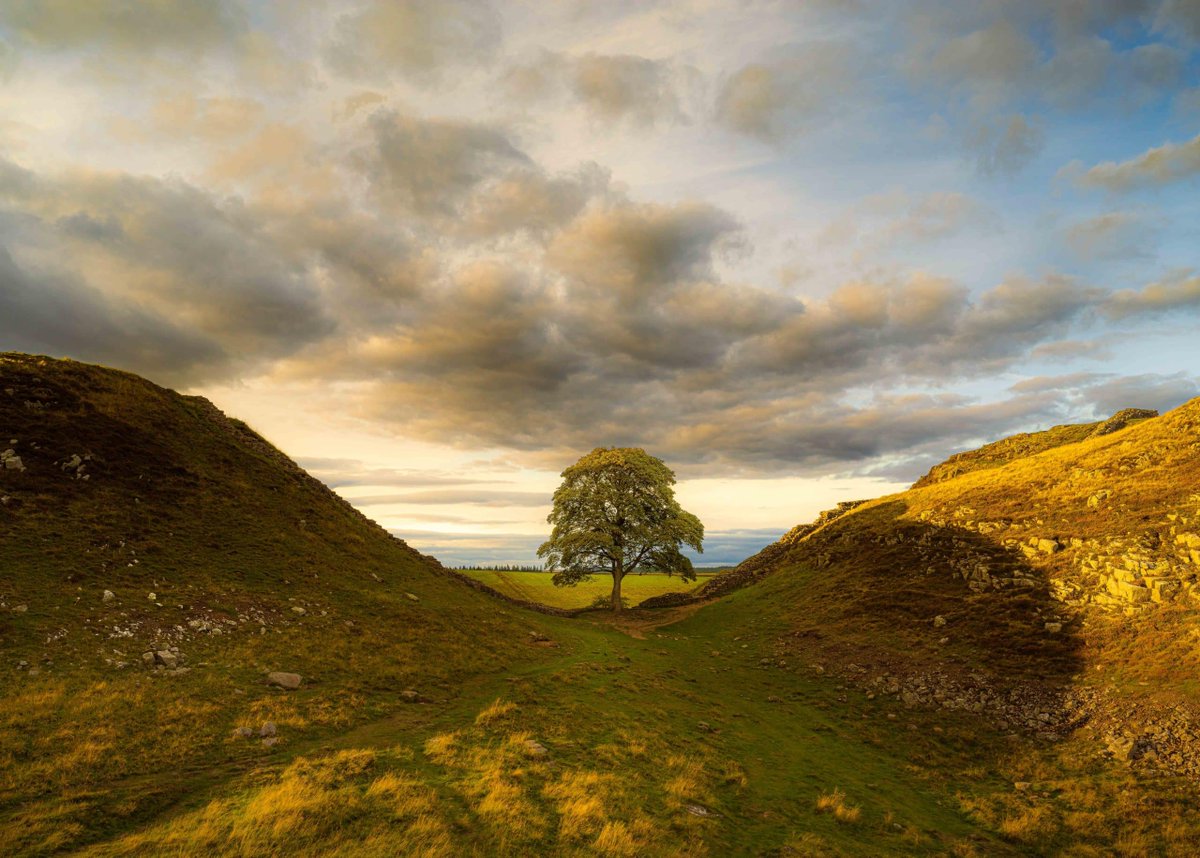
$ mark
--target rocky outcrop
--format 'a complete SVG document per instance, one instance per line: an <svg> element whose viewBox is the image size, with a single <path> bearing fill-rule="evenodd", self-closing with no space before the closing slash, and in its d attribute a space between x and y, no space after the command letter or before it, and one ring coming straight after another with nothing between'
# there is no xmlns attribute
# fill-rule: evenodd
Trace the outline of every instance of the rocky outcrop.
<svg viewBox="0 0 1200 858"><path fill-rule="evenodd" d="M1139 421L1158 416L1158 412L1146 409L1129 408L1121 410L1106 420L1094 423L1061 425L1041 432L1022 433L967 451L950 456L947 460L937 465L913 484L912 488L918 488L943 482L974 471L1000 467L1010 462L1042 453L1054 448L1113 433Z"/></svg>

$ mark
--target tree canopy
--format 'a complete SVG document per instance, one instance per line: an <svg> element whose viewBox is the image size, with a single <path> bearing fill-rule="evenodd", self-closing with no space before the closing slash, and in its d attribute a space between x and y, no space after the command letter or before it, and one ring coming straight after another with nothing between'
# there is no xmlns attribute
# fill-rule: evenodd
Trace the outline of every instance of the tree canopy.
<svg viewBox="0 0 1200 858"><path fill-rule="evenodd" d="M675 474L664 462L639 448L600 448L595 449L562 472L563 482L554 494L552 510L547 520L553 527L551 536L537 551L554 573L553 582L560 586L573 585L595 574L609 574L613 577L612 606L615 611L621 610L621 580L628 574L654 571L680 575L686 580L695 580L693 564L680 550L686 545L701 553L704 528L698 517L682 509L674 494Z"/></svg>

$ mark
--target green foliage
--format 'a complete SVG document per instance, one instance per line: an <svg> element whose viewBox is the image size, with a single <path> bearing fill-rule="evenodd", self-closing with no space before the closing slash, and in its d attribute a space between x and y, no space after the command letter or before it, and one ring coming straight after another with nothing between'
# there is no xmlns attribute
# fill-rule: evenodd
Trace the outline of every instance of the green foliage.
<svg viewBox="0 0 1200 858"><path fill-rule="evenodd" d="M622 578L631 572L652 571L681 575L685 580L695 580L696 573L691 562L680 550L685 545L702 552L703 526L696 516L683 510L674 497L675 474L662 461L639 448L596 448L562 473L563 482L554 494L552 511L546 520L554 526L550 538L538 548L538 555L544 558L557 586L571 586L602 572L613 576L612 608L620 611L620 587Z"/></svg>

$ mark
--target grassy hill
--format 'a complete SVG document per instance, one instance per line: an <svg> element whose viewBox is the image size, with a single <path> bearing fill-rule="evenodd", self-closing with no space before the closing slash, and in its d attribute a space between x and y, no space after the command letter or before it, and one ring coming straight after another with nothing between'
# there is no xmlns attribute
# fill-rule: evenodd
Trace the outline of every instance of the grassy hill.
<svg viewBox="0 0 1200 858"><path fill-rule="evenodd" d="M591 607L599 600L606 608L612 585L611 578L596 576L589 580L570 587L557 587L553 585L550 573L537 571L504 571L481 569L463 570L465 574L513 598L560 608L575 609ZM661 574L638 574L627 577L622 584L623 597L634 606L646 599L669 593L689 593L713 575L698 569L697 581L685 581L678 577Z"/></svg>
<svg viewBox="0 0 1200 858"><path fill-rule="evenodd" d="M1091 597L1100 549L1181 561L1194 510L1196 411L1184 409L1119 432L841 511L763 553L761 582L711 602L621 616L547 617L477 591L372 524L249 429L202 400L172 393L133 376L76 362L0 355L0 798L0 855L164 855L1090 855L1193 854L1195 789L1171 764L1187 728L1153 714L1190 699L1190 589L1145 585L1168 601L1108 605ZM1112 686L1125 695L1138 736L1117 742L1099 697ZM1076 607L1057 601L1058 580L1079 585ZM272 670L301 675L293 691L268 683Z"/></svg>

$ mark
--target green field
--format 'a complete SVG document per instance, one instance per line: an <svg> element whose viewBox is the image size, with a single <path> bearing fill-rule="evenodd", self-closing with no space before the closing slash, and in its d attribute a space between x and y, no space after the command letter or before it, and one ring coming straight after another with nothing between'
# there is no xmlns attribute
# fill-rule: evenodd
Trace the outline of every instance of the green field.
<svg viewBox="0 0 1200 858"><path fill-rule="evenodd" d="M598 597L608 598L612 585L611 577L598 575L575 586L557 587L553 585L550 573L537 571L498 571L482 569L469 569L462 572L509 596L531 602L562 608L578 608L590 606ZM644 600L668 592L689 591L703 584L715 571L698 569L698 580L690 582L675 576L648 573L628 575L622 582L622 595L631 606Z"/></svg>

